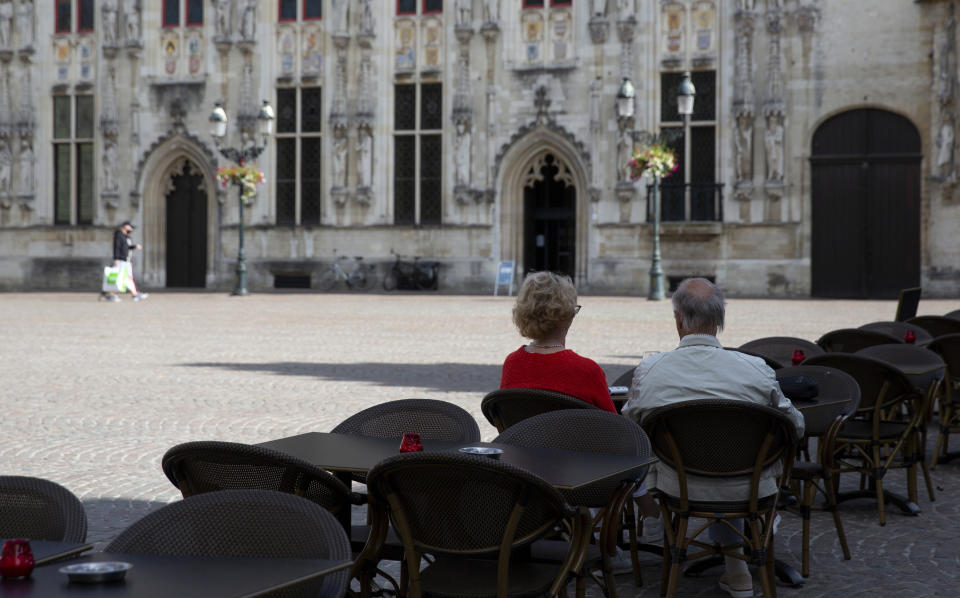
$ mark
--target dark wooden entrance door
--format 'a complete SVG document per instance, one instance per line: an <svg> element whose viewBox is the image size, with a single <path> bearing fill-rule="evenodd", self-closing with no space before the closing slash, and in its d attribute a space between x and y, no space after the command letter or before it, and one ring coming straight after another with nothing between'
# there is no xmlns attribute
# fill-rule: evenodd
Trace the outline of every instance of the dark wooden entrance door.
<svg viewBox="0 0 960 598"><path fill-rule="evenodd" d="M524 190L525 235L524 240L524 262L527 273L547 270L565 274L573 278L575 274L576 202L576 190L567 176L557 177L561 173L554 155L548 154L542 162L537 162L541 179L527 185Z"/></svg>
<svg viewBox="0 0 960 598"><path fill-rule="evenodd" d="M844 298L895 298L899 289L920 286L920 227L921 139L914 125L904 117L879 109L860 109L843 113L824 122L814 134L812 148L812 237L811 244L812 292L814 296Z"/></svg>
<svg viewBox="0 0 960 598"><path fill-rule="evenodd" d="M171 188L166 197L166 282L168 287L205 287L207 262L207 197L203 177L191 163L187 162L180 173L172 177Z"/></svg>

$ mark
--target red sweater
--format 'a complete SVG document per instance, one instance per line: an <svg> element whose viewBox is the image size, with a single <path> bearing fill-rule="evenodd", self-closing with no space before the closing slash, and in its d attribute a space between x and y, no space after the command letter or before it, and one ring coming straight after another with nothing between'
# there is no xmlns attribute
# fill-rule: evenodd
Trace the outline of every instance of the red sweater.
<svg viewBox="0 0 960 598"><path fill-rule="evenodd" d="M570 349L548 354L532 353L521 348L507 356L503 365L500 388L529 388L553 391L576 397L607 411L616 412L603 371L594 361L580 356Z"/></svg>

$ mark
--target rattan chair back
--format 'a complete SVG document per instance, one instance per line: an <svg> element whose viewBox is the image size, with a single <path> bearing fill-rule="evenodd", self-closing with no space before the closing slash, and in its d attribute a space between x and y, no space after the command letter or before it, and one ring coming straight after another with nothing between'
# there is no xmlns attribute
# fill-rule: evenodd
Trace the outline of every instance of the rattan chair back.
<svg viewBox="0 0 960 598"><path fill-rule="evenodd" d="M85 542L87 532L87 520L83 506L77 497L64 487L51 481L39 478L20 476L0 476L0 538L25 538L37 540L72 542Z"/></svg>
<svg viewBox="0 0 960 598"><path fill-rule="evenodd" d="M903 339L886 333L875 331L849 328L831 331L823 335L816 342L826 353L839 352L852 353L871 346L893 343L903 343Z"/></svg>
<svg viewBox="0 0 960 598"><path fill-rule="evenodd" d="M764 337L747 342L739 347L740 351L746 353L763 357L768 361L775 361L782 367L789 367L793 365L792 358L794 351L798 349L803 351L805 358L825 353L821 347L804 339L793 337Z"/></svg>
<svg viewBox="0 0 960 598"><path fill-rule="evenodd" d="M960 333L960 321L950 317L930 315L913 317L906 322L918 326L924 329L928 332L935 338L949 334L955 334Z"/></svg>
<svg viewBox="0 0 960 598"><path fill-rule="evenodd" d="M609 386L620 386L631 387L636 367L633 367L626 371L616 378L614 382Z"/></svg>
<svg viewBox="0 0 960 598"><path fill-rule="evenodd" d="M960 381L960 334L949 334L938 337L929 344L926 348L937 353L942 358L946 365L947 373L948 378L954 381Z"/></svg>
<svg viewBox="0 0 960 598"><path fill-rule="evenodd" d="M351 496L348 487L332 474L309 463L281 452L253 445L215 441L200 441L181 444L168 450L162 460L163 471L174 485L181 490L185 498L204 493L232 489L269 490L300 495L334 513L349 508Z"/></svg>
<svg viewBox="0 0 960 598"><path fill-rule="evenodd" d="M949 312L944 317L960 321L960 309Z"/></svg>
<svg viewBox="0 0 960 598"><path fill-rule="evenodd" d="M480 440L480 429L473 417L464 409L454 404L444 401L428 399L402 399L379 404L361 411L351 416L333 428L332 432L362 436L400 439L404 433L416 433L426 440L472 442Z"/></svg>
<svg viewBox="0 0 960 598"><path fill-rule="evenodd" d="M824 435L839 417L849 416L855 412L860 402L860 389L857 380L843 370L819 365L802 365L782 369L777 376L807 376L816 382L818 389L817 401L824 403L804 411L805 435L812 437L819 437ZM836 400L849 396L849 400L845 402Z"/></svg>
<svg viewBox="0 0 960 598"><path fill-rule="evenodd" d="M492 554L499 551L508 537L507 547L514 548L522 546L540 537L557 523L571 514L562 496L551 486L541 479L526 471L487 457L453 453L409 453L384 460L372 469L368 476L368 490L372 498L391 507L391 521L401 538L406 535L418 551L438 554L469 555Z"/></svg>
<svg viewBox="0 0 960 598"><path fill-rule="evenodd" d="M773 408L745 401L717 399L701 399L681 402L655 409L644 419L643 426L651 439L656 457L677 472L715 478L729 478L753 475L758 465L764 469L783 459L796 443L793 423L788 416Z"/></svg>
<svg viewBox="0 0 960 598"><path fill-rule="evenodd" d="M783 366L780 362L767 356L761 354L743 350L742 348L730 347L723 347L728 351L738 352L743 354L762 359L767 366L772 369L775 370L781 369Z"/></svg>
<svg viewBox="0 0 960 598"><path fill-rule="evenodd" d="M644 457L653 455L650 443L645 433L635 422L617 414L601 410L574 409L548 412L523 420L508 428L496 438L494 442L528 447L551 448ZM624 480L615 477L583 488L561 492L569 504L590 507L605 507L613 494ZM642 473L631 475L631 480L641 479L647 474L645 469Z"/></svg>
<svg viewBox="0 0 960 598"><path fill-rule="evenodd" d="M806 360L805 365L827 367L845 372L855 379L860 389L860 402L855 416L860 419L867 418L877 406L884 412L916 394L913 385L900 370L883 362L866 356L843 353L831 353Z"/></svg>
<svg viewBox="0 0 960 598"><path fill-rule="evenodd" d="M488 421L497 428L500 433L519 422L534 416L554 411L574 409L601 410L595 406L581 399L560 393L546 390L516 388L518 389L501 389L488 393L481 402L481 411Z"/></svg>
<svg viewBox="0 0 960 598"><path fill-rule="evenodd" d="M351 558L350 542L338 520L325 509L309 500L289 494L264 490L224 490L190 497L170 504L149 514L126 529L105 548L106 552L178 556L207 556L347 560ZM310 597L323 596L341 597L347 588L349 570L344 570L299 585L277 595Z"/></svg>

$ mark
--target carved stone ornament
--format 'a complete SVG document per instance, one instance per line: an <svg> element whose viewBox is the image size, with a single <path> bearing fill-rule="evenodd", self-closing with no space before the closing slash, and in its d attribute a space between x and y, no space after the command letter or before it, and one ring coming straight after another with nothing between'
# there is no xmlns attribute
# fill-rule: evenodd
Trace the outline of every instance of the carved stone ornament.
<svg viewBox="0 0 960 598"><path fill-rule="evenodd" d="M593 44L602 44L606 42L608 37L609 25L608 21L604 18L600 16L592 16L588 24L591 40Z"/></svg>
<svg viewBox="0 0 960 598"><path fill-rule="evenodd" d="M814 32L819 21L820 17L820 13L819 9L811 5L806 5L798 8L795 13L795 16L798 28L801 33L808 34Z"/></svg>

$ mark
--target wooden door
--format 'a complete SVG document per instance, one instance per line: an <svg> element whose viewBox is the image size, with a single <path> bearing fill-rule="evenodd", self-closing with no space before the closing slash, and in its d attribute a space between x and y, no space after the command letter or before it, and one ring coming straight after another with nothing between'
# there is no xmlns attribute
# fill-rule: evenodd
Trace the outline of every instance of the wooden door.
<svg viewBox="0 0 960 598"><path fill-rule="evenodd" d="M814 296L845 298L895 298L899 290L920 285L920 167L922 159L920 137L914 125L904 117L879 109L860 109L843 113L824 122L814 134L812 152L812 231L811 244L812 292Z"/></svg>
<svg viewBox="0 0 960 598"><path fill-rule="evenodd" d="M524 188L525 215L524 262L527 273L535 271L551 271L575 277L576 201L576 189L563 177L558 177L559 169L554 156L548 154L542 162L537 163L542 178Z"/></svg>
<svg viewBox="0 0 960 598"><path fill-rule="evenodd" d="M173 176L170 190L166 197L166 282L168 287L206 287L207 254L207 195L205 189L203 176L195 169L191 163L187 162L180 174Z"/></svg>

